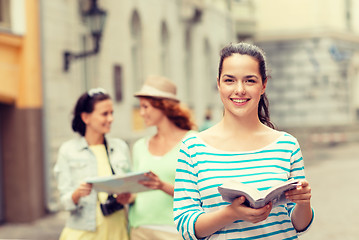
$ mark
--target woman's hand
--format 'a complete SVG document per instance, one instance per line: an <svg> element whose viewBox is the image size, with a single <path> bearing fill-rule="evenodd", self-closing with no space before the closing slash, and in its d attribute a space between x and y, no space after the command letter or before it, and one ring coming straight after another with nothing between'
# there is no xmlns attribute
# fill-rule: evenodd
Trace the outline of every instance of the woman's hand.
<svg viewBox="0 0 359 240"><path fill-rule="evenodd" d="M248 207L243 204L245 202L245 198L246 197L242 196L233 201L229 208L233 211L235 220L242 220L247 221L253 223L257 223L262 221L266 219L269 215L271 211L272 207L272 203L268 203L268 204L261 208L256 209Z"/></svg>
<svg viewBox="0 0 359 240"><path fill-rule="evenodd" d="M254 209L246 206L243 203L245 202L245 198L246 197L242 196L237 198L229 205L216 211L205 213L200 215L197 220L195 224L195 230L197 238L204 238L214 233L225 226L234 222L238 220L242 220L254 223L257 223L266 219L269 215L272 208L272 202L263 207L258 209Z"/></svg>
<svg viewBox="0 0 359 240"><path fill-rule="evenodd" d="M162 189L164 184L158 176L151 171L152 172L146 173L145 172L145 176L149 178L149 180L144 180L138 182L143 185L145 185L144 186L155 190L158 189Z"/></svg>
<svg viewBox="0 0 359 240"><path fill-rule="evenodd" d="M304 231L308 226L312 220L313 216L310 199L311 201L311 188L308 182L304 180L300 180L300 186L297 186L297 188L293 190L286 192L286 195L287 199L295 203L296 203L296 205L291 216L293 225L297 231Z"/></svg>
<svg viewBox="0 0 359 240"><path fill-rule="evenodd" d="M83 197L87 196L91 193L92 189L92 184L86 183L81 183L79 187L76 189L72 195L72 199L75 204L79 204L78 203L81 197Z"/></svg>
<svg viewBox="0 0 359 240"><path fill-rule="evenodd" d="M287 199L299 205L310 205L311 193L311 188L308 182L304 180L302 180L301 179L300 184L296 189L288 191L285 193Z"/></svg>
<svg viewBox="0 0 359 240"><path fill-rule="evenodd" d="M122 204L123 205L129 204L133 202L135 198L134 194L128 193L119 193L121 194L117 194L116 199L117 202Z"/></svg>
<svg viewBox="0 0 359 240"><path fill-rule="evenodd" d="M144 180L138 182L146 187L156 190L161 190L166 193L172 196L174 195L174 185L162 181L156 174L151 171L149 173L145 173L145 177L146 176L150 179L148 180Z"/></svg>

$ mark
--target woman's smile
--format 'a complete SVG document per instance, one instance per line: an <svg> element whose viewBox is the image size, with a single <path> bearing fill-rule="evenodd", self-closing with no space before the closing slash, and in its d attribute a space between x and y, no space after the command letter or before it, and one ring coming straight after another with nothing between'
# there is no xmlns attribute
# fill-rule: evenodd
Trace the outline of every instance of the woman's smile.
<svg viewBox="0 0 359 240"><path fill-rule="evenodd" d="M236 105L241 106L245 105L249 100L250 102L250 99L248 98L231 98L231 99Z"/></svg>

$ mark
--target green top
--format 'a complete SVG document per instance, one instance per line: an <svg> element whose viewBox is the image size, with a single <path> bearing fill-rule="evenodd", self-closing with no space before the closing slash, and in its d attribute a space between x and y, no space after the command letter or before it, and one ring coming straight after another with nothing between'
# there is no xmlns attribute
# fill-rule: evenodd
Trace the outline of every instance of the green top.
<svg viewBox="0 0 359 240"><path fill-rule="evenodd" d="M174 226L173 213L173 197L160 190L145 191L147 192L138 193L134 204L130 206L129 217L129 222L131 227L136 227L144 225L167 225ZM153 156L148 149L148 145L149 137L139 139L134 145L132 153L134 171L153 171L162 181L170 183L174 185L175 181L175 173L178 154L181 143L180 142L166 154L162 156ZM189 130L186 135L190 132Z"/></svg>

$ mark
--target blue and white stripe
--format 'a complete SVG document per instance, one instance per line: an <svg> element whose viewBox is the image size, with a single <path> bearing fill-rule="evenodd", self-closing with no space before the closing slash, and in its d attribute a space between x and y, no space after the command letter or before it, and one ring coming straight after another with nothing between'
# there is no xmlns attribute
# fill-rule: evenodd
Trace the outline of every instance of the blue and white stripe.
<svg viewBox="0 0 359 240"><path fill-rule="evenodd" d="M230 179L234 179L250 185L260 190L265 190L291 178L300 179L305 178L302 154L297 139L285 132L273 143L257 151L245 152L230 152L219 150L209 146L196 135L191 135L184 139L180 151L177 164L174 200L174 219L178 230L184 239L197 239L195 235L194 226L198 216L204 213L216 210L230 204L224 201L216 188ZM221 229L206 239L297 239L297 233L292 224L289 215L295 204L291 203L273 208L269 216L266 220L256 224L239 220Z"/></svg>

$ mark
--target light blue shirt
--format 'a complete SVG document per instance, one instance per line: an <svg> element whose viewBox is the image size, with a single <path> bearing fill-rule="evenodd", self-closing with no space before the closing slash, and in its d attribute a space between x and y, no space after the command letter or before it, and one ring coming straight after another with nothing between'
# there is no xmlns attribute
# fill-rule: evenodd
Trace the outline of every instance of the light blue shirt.
<svg viewBox="0 0 359 240"><path fill-rule="evenodd" d="M55 165L54 170L58 185L58 189L60 193L60 200L66 210L70 212L70 216L66 222L66 226L75 229L90 231L96 231L96 213L97 193L94 189L90 195L81 198L76 206L72 199L72 195L76 188L89 177L97 176L98 174L96 157L89 147L87 142L83 136L79 138L75 138L64 143L62 145L59 150L58 159ZM111 165L116 175L117 174L122 174L130 171L130 154L128 146L122 139L106 139L107 142Z"/></svg>

